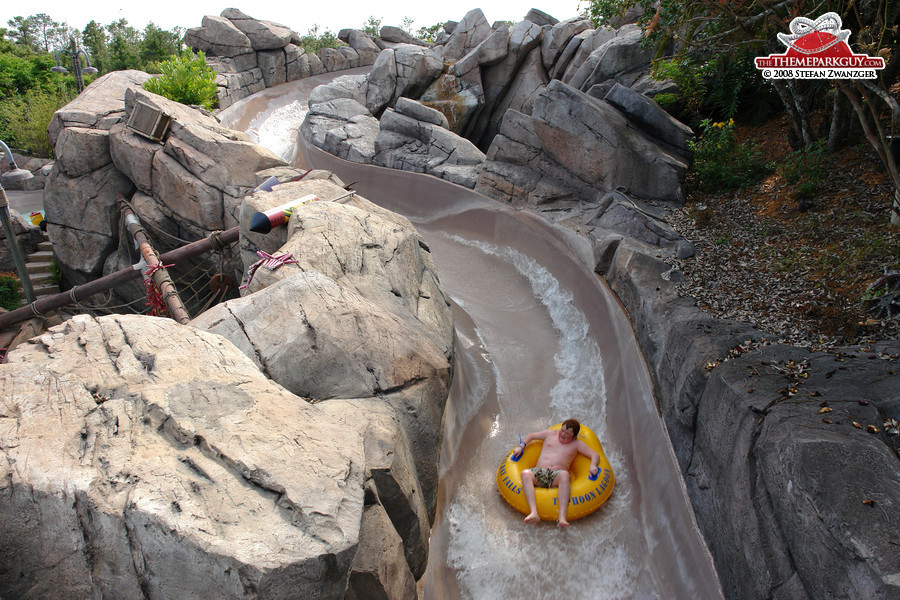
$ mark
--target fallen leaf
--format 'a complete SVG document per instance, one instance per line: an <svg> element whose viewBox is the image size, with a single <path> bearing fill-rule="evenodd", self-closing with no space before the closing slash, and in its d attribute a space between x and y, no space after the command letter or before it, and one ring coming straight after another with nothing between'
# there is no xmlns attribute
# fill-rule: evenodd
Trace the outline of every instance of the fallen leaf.
<svg viewBox="0 0 900 600"><path fill-rule="evenodd" d="M855 427L861 429L863 429L862 425L859 422L853 421L852 424Z"/></svg>
<svg viewBox="0 0 900 600"><path fill-rule="evenodd" d="M819 414L831 412L833 411L833 409L827 406L826 406L817 411L819 412Z"/></svg>
<svg viewBox="0 0 900 600"><path fill-rule="evenodd" d="M878 433L879 431L879 429L874 425L868 425L867 428L866 428L869 433Z"/></svg>

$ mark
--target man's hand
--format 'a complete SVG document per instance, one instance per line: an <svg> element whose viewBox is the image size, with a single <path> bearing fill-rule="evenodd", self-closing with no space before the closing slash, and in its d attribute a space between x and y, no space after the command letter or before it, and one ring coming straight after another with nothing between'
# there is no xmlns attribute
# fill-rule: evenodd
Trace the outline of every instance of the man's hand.
<svg viewBox="0 0 900 600"><path fill-rule="evenodd" d="M590 475L594 476L595 475L599 472L599 468L596 466L592 465L590 469Z"/></svg>
<svg viewBox="0 0 900 600"><path fill-rule="evenodd" d="M524 442L521 442L516 448L513 452L513 456L517 457L517 456L521 455L525 448L525 446Z"/></svg>

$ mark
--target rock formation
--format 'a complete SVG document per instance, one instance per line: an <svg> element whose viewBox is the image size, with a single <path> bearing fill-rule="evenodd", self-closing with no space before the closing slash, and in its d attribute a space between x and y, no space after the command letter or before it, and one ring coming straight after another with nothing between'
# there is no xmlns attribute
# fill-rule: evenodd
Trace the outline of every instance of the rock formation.
<svg viewBox="0 0 900 600"><path fill-rule="evenodd" d="M58 158L49 177L45 204L58 262L72 284L136 262L120 232L117 192L128 197L159 252L243 222L240 252L223 255L216 265L237 281L253 270L246 296L218 305L186 326L148 316L75 317L11 356L2 373L6 496L12 512L0 511L4 539L0 596L53 598L91 595L185 597L415 597L415 582L424 572L436 499L441 416L449 385L452 327L449 303L440 290L428 248L408 220L354 196L343 203L316 202L295 210L290 225L265 236L249 232L249 218L256 212L311 193L327 200L344 193L344 184L330 173L295 170L242 134L222 128L212 115L145 92L140 86L148 75L128 70L103 76L54 116L50 129ZM138 135L126 125L137 106L158 110L172 119L161 142ZM292 252L300 261L275 271L253 264L256 251ZM245 197L271 175L288 183ZM145 297L143 288L116 290L123 299ZM170 268L177 281L182 270L207 266L203 263ZM43 429L49 413L66 416Z"/></svg>
<svg viewBox="0 0 900 600"><path fill-rule="evenodd" d="M359 30L342 30L340 39L349 46L338 48L324 48L315 54L307 53L301 46L301 36L284 25L264 20L257 20L234 8L227 8L218 16L205 16L200 27L189 28L185 33L184 43L194 51L203 51L207 57L207 63L217 74L219 108L226 108L237 101L269 87L323 73L370 65L374 63L380 49L373 38Z"/></svg>
<svg viewBox="0 0 900 600"><path fill-rule="evenodd" d="M468 13L441 42L429 49L402 43L382 52L368 76L325 86L309 97L310 111L300 131L305 139L326 151L349 160L432 174L518 205L557 205L576 197L601 195L616 189L626 189L638 197L683 201L681 186L690 158L687 144L693 134L644 96L624 91L635 85L645 92L652 91L646 79L652 57L641 44L641 29L629 24L618 31L607 28L593 29L586 19L561 21L534 9L519 24L490 26L480 8ZM398 109L400 99L418 100L425 106L440 111L447 119L438 123L421 110Z"/></svg>
<svg viewBox="0 0 900 600"><path fill-rule="evenodd" d="M45 187L45 207L50 237L63 274L70 284L77 285L138 262L131 242L120 240L117 194L128 196L144 225L152 230L160 253L236 225L241 197L261 182L258 173L285 163L269 151L250 142L247 135L222 128L212 116L145 91L140 84L150 76L138 71L119 71L103 76L91 84L82 94L55 114L48 129L58 156ZM148 140L125 126L137 102L157 109L173 118L164 143ZM220 271L236 282L242 277L240 261L224 256L218 265L191 261L173 268L173 278L191 277L191 270ZM129 302L146 294L141 286L117 289L116 300ZM209 277L196 283L198 291L209 288ZM187 281L195 283L196 275Z"/></svg>

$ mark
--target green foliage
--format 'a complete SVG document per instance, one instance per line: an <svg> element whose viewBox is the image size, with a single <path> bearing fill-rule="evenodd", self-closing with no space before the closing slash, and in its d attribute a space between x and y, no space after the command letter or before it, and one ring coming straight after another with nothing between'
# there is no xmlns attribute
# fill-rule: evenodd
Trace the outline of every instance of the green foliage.
<svg viewBox="0 0 900 600"><path fill-rule="evenodd" d="M771 170L754 144L750 141L739 143L736 138L733 119L726 122L713 122L709 119L704 119L700 124L702 134L699 141L689 143L694 155L694 162L692 168L701 191L714 192L742 187L755 183Z"/></svg>
<svg viewBox="0 0 900 600"><path fill-rule="evenodd" d="M178 28L172 31L166 31L150 22L144 30L142 39L139 46L139 58L142 65L150 72L158 72L159 63L180 52L180 40L182 35Z"/></svg>
<svg viewBox="0 0 900 600"><path fill-rule="evenodd" d="M375 37L380 37L380 30L382 21L382 17L377 19L373 16L370 16L366 22L363 27L363 31L370 36Z"/></svg>
<svg viewBox="0 0 900 600"><path fill-rule="evenodd" d="M439 23L426 27L422 27L417 30L416 35L418 38L429 43L434 43L438 34L443 30L444 23Z"/></svg>
<svg viewBox="0 0 900 600"><path fill-rule="evenodd" d="M318 25L314 25L308 31L306 36L301 37L300 44L303 49L308 53L317 54L320 49L325 47L334 48L339 48L342 44L335 34L328 30L320 35L318 33Z"/></svg>
<svg viewBox="0 0 900 600"><path fill-rule="evenodd" d="M53 149L50 143L47 128L54 113L72 99L66 90L45 91L41 88L35 87L22 94L11 95L0 100L0 139L30 155L47 158L51 158Z"/></svg>
<svg viewBox="0 0 900 600"><path fill-rule="evenodd" d="M794 195L799 198L813 196L819 189L820 183L826 174L825 172L827 153L825 140L819 140L811 144L789 154L778 167L778 171L788 185L796 186Z"/></svg>
<svg viewBox="0 0 900 600"><path fill-rule="evenodd" d="M109 41L108 46L110 61L110 70L139 69L142 65L140 59L140 33L135 29L127 24L127 20L123 18L106 26Z"/></svg>
<svg viewBox="0 0 900 600"><path fill-rule="evenodd" d="M201 106L208 109L212 109L216 103L217 86L215 82L216 74L206 64L205 54L201 52L196 55L187 51L159 64L161 75L144 82L143 87L149 91L184 104Z"/></svg>
<svg viewBox="0 0 900 600"><path fill-rule="evenodd" d="M7 276L0 276L0 307L9 310L13 310L23 305L22 298L18 290L18 279Z"/></svg>
<svg viewBox="0 0 900 600"><path fill-rule="evenodd" d="M683 57L677 57L671 60L659 60L654 62L651 71L653 78L659 80L671 79L678 87L678 93L672 93L660 94L654 97L655 101L667 109L673 109L676 113L698 114L703 104L706 93L706 85L699 66Z"/></svg>

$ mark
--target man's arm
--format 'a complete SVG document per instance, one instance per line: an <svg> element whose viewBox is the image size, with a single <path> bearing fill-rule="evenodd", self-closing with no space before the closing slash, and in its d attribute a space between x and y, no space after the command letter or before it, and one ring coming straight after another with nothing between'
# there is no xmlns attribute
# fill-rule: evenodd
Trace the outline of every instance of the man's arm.
<svg viewBox="0 0 900 600"><path fill-rule="evenodd" d="M579 440L578 443L578 449L580 453L588 457L591 461L590 474L595 475L599 471L598 466L600 455L588 446L583 441Z"/></svg>
<svg viewBox="0 0 900 600"><path fill-rule="evenodd" d="M544 440L550 430L543 430L545 431L534 432L527 434L522 442L521 441L514 452L514 456L520 455L524 450L528 443L535 440Z"/></svg>

